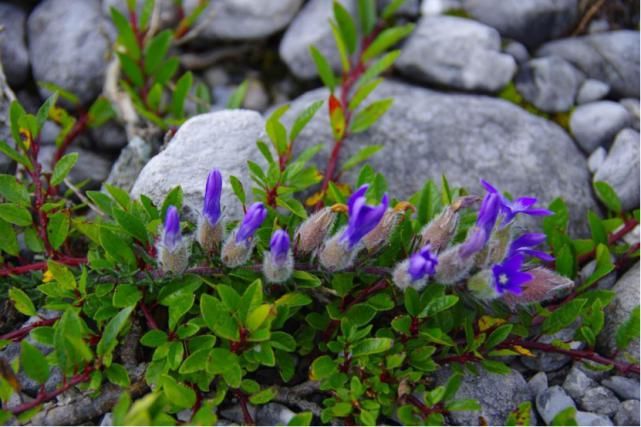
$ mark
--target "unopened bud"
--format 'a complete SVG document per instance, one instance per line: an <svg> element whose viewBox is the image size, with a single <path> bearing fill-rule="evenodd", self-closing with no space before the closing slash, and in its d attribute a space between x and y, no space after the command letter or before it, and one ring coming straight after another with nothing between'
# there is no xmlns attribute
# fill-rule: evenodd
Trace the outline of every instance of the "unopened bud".
<svg viewBox="0 0 641 427"><path fill-rule="evenodd" d="M326 270L331 272L344 270L352 266L356 255L362 246L359 244L350 248L350 244L342 238L344 228L335 235L328 239L320 250L319 259L320 263Z"/></svg>
<svg viewBox="0 0 641 427"><path fill-rule="evenodd" d="M248 261L255 245L255 240L252 236L244 240L237 241L238 228L236 228L224 242L221 252L221 258L223 263L228 267L232 268L240 266Z"/></svg>
<svg viewBox="0 0 641 427"><path fill-rule="evenodd" d="M524 284L521 294L507 293L503 294L502 299L513 311L518 304L524 305L538 302L542 303L560 298L575 286L574 281L555 272L543 267L536 267L527 272L532 275L532 280Z"/></svg>
<svg viewBox="0 0 641 427"><path fill-rule="evenodd" d="M174 205L168 207L163 227L161 238L158 244L157 250L159 263L163 272L181 273L187 268L189 256L187 246L182 238L180 227L180 220L178 210Z"/></svg>
<svg viewBox="0 0 641 427"><path fill-rule="evenodd" d="M205 217L200 218L197 231L197 241L206 252L211 253L217 249L222 242L224 233L222 221L217 222L213 227Z"/></svg>
<svg viewBox="0 0 641 427"><path fill-rule="evenodd" d="M273 233L270 243L270 252L264 254L263 272L268 282L275 283L281 283L286 281L292 274L294 262L292 252L290 248L290 241L289 236L285 230L278 230Z"/></svg>
<svg viewBox="0 0 641 427"><path fill-rule="evenodd" d="M408 288L412 287L419 291L425 287L427 283L427 278L425 277L415 280L411 277L409 270L410 263L410 259L405 259L405 260L397 264L392 274L393 281L396 286L403 291Z"/></svg>
<svg viewBox="0 0 641 427"><path fill-rule="evenodd" d="M294 238L297 253L304 255L311 253L321 246L328 232L334 223L336 216L335 210L331 207L326 207L315 213L301 224L296 233Z"/></svg>
<svg viewBox="0 0 641 427"><path fill-rule="evenodd" d="M511 226L509 225L502 228L499 227L494 229L487 245L487 252L485 257L477 257L477 266L484 268L489 265L495 264L506 258L512 238Z"/></svg>
<svg viewBox="0 0 641 427"><path fill-rule="evenodd" d="M460 216L458 212L462 209L470 206L479 201L479 198L475 196L465 196L457 199L449 205L435 218L426 225L421 232L421 246L430 244L434 252L438 253L445 249L454 236L459 222Z"/></svg>
<svg viewBox="0 0 641 427"><path fill-rule="evenodd" d="M455 284L469 276L470 271L475 264L473 257L467 258L461 256L460 249L461 245L457 245L450 248L441 254L439 254L439 262L436 268L435 281L442 284L449 285Z"/></svg>
<svg viewBox="0 0 641 427"><path fill-rule="evenodd" d="M387 244L393 231L402 218L404 214L402 211L397 211L393 209L388 209L379 223L373 230L363 237L362 241L365 247L370 254L375 253Z"/></svg>

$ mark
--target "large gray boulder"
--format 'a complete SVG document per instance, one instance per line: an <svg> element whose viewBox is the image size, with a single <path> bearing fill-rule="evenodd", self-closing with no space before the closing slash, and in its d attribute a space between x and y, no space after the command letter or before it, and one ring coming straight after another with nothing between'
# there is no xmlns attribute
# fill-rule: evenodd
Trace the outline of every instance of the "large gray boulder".
<svg viewBox="0 0 641 427"><path fill-rule="evenodd" d="M29 57L26 45L25 29L26 23L26 14L25 10L12 4L0 3L0 26L2 29L0 32L0 61L2 64L9 84L15 87L24 83L28 76L29 68Z"/></svg>
<svg viewBox="0 0 641 427"><path fill-rule="evenodd" d="M279 48L280 57L284 61L295 76L301 79L311 79L317 76L316 68L309 52L309 46L314 45L329 61L335 70L340 70L340 59L328 20L333 17L333 7L331 1L323 0L309 0L291 23L282 38ZM356 11L355 0L339 0L351 12Z"/></svg>
<svg viewBox="0 0 641 427"><path fill-rule="evenodd" d="M187 212L193 220L197 212L202 212L203 195L207 176L213 168L218 168L223 176L223 189L222 204L225 214L235 218L241 215L241 207L231 188L229 176L233 175L240 179L249 194L250 182L247 169L247 161L251 160L262 164L260 154L256 146L256 141L263 136L264 121L258 113L246 110L228 110L195 116L183 124L165 149L150 160L143 169L135 182L131 192L135 198L143 194L149 197L156 203L161 203L169 191L177 186L181 186L184 193L184 203Z"/></svg>
<svg viewBox="0 0 641 427"><path fill-rule="evenodd" d="M594 181L605 181L613 187L620 199L623 210L631 210L640 206L640 165L639 158L640 154L639 137L639 132L632 129L625 129L617 134L615 141L610 149L608 154L604 161L597 170L594 176Z"/></svg>
<svg viewBox="0 0 641 427"><path fill-rule="evenodd" d="M541 110L547 112L566 112L574 105L575 98L579 88L584 79L584 75L572 65L560 57L544 57L530 60L520 68L515 78L515 85L524 98Z"/></svg>
<svg viewBox="0 0 641 427"><path fill-rule="evenodd" d="M302 3L302 0L218 0L211 1L194 26L199 27L197 38L204 41L225 40L248 40L265 38L285 28L296 14ZM185 9L188 14L198 5L199 0L185 0Z"/></svg>
<svg viewBox="0 0 641 427"><path fill-rule="evenodd" d="M15 148L15 143L11 135L10 126L9 113L11 102L15 100L16 96L7 83L3 70L2 63L0 63L0 141L5 141L10 147ZM0 173L5 173L10 172L15 163L10 158L3 154L0 154Z"/></svg>
<svg viewBox="0 0 641 427"><path fill-rule="evenodd" d="M640 276L639 263L637 263L617 281L612 290L616 292L616 294L612 301L605 309L605 325L598 337L597 344L600 350L608 354L612 354L617 350L616 345L616 332L621 325L628 320L633 309L640 305L639 292L639 286ZM622 357L624 352L630 354L634 359L639 360L639 349L640 343L638 338L632 341L624 351L618 352Z"/></svg>
<svg viewBox="0 0 641 427"><path fill-rule="evenodd" d="M178 18L176 3L174 0L156 0L155 2L158 15L159 25L160 28L165 28L177 24ZM126 16L128 12L127 4L127 0L102 0L102 9L104 16L111 20L111 8L114 7ZM136 0L136 7L137 13L141 14L145 1L146 0Z"/></svg>
<svg viewBox="0 0 641 427"><path fill-rule="evenodd" d="M499 34L495 29L471 20L452 16L428 16L421 19L412 35L408 39L396 64L397 68L405 75L429 84L463 90L489 92L498 92L510 81L516 70L516 62L512 56L500 52L501 39Z"/></svg>
<svg viewBox="0 0 641 427"><path fill-rule="evenodd" d="M365 146L381 144L384 148L370 158L369 163L387 178L391 195L400 198L406 198L421 189L427 179L432 178L439 182L442 174L446 175L452 185L464 186L471 192L482 192L479 179L483 178L515 196L534 195L545 204L557 197L563 197L568 204L574 231L583 230L586 209L596 207L591 195L590 178L585 158L559 126L539 117L530 114L513 104L504 101L476 95L446 94L387 80L379 86L368 101L392 96L395 100L389 111L368 131L351 136L347 139L341 152L343 162ZM302 132L295 145L295 152L319 143L325 144L315 161L324 166L332 146L327 110L323 107ZM307 93L295 100L283 119L289 126L300 112L314 101L328 98L327 90L319 89ZM353 183L359 171L353 169L343 176L344 182Z"/></svg>
<svg viewBox="0 0 641 427"><path fill-rule="evenodd" d="M535 47L548 40L556 38L568 33L574 26L579 19L578 6L578 0L464 0L464 8L476 19L497 29L502 35L519 41L530 47Z"/></svg>
<svg viewBox="0 0 641 427"><path fill-rule="evenodd" d="M29 17L28 21L29 53L35 79L38 81L54 83L78 96L82 104L88 104L98 96L102 88L110 45L104 29L104 23L99 0L45 0L36 7ZM40 89L42 97L48 96L48 91Z"/></svg>
<svg viewBox="0 0 641 427"><path fill-rule="evenodd" d="M537 51L536 56L560 56L574 65L590 77L607 83L611 86L613 95L623 97L639 97L639 50L640 44L638 31L625 30L594 34L585 36L568 38L554 41L545 44Z"/></svg>
<svg viewBox="0 0 641 427"><path fill-rule="evenodd" d="M456 394L454 399L476 399L481 407L480 411L452 411L448 416L454 425L479 425L481 416L488 425L505 425L506 419L510 412L517 408L519 404L532 399L531 392L527 383L521 374L513 369L508 375L490 373L479 367L479 375L466 373ZM446 384L453 372L448 368L444 368L436 372L436 382L440 385ZM534 416L531 422L535 422Z"/></svg>

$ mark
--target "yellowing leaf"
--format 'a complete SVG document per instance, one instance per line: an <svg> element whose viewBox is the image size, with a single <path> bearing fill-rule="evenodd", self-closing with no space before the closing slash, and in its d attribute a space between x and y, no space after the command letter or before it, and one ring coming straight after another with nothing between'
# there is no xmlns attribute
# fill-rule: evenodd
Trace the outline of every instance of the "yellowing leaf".
<svg viewBox="0 0 641 427"><path fill-rule="evenodd" d="M517 345L513 346L513 349L521 355L531 357L535 357L535 355L529 350L521 346Z"/></svg>
<svg viewBox="0 0 641 427"><path fill-rule="evenodd" d="M323 194L321 191L314 193L313 195L309 197L305 200L305 204L308 206L315 206L318 202L322 200Z"/></svg>
<svg viewBox="0 0 641 427"><path fill-rule="evenodd" d="M506 323L505 319L495 318L487 315L483 315L478 321L479 332L483 332Z"/></svg>
<svg viewBox="0 0 641 427"><path fill-rule="evenodd" d="M43 283L46 283L51 282L54 278L53 274L50 270L46 270L43 275L43 280L42 278Z"/></svg>

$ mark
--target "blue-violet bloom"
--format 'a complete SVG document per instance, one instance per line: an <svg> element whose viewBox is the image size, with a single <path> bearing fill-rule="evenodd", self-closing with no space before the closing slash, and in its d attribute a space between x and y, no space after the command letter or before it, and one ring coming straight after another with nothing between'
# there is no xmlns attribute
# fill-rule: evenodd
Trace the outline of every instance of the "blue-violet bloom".
<svg viewBox="0 0 641 427"><path fill-rule="evenodd" d="M270 252L272 259L273 263L277 265L283 265L287 261L288 255L290 248L290 239L289 234L285 231L281 229L275 231L272 235L270 242Z"/></svg>
<svg viewBox="0 0 641 427"><path fill-rule="evenodd" d="M410 257L408 271L412 281L417 281L429 276L434 275L438 264L438 259L436 254L431 251L431 245L427 243L421 250Z"/></svg>
<svg viewBox="0 0 641 427"><path fill-rule="evenodd" d="M171 252L175 250L181 241L180 220L177 208L171 204L167 209L162 236L162 244Z"/></svg>
<svg viewBox="0 0 641 427"><path fill-rule="evenodd" d="M521 294L523 285L533 279L533 274L522 272L521 269L524 259L523 255L517 254L507 258L501 263L495 264L492 268L494 287L497 293L501 295L507 291L514 294Z"/></svg>
<svg viewBox="0 0 641 427"><path fill-rule="evenodd" d="M267 210L262 203L256 202L249 207L236 234L236 242L239 243L245 241L253 236L257 229L261 226L267 215Z"/></svg>
<svg viewBox="0 0 641 427"><path fill-rule="evenodd" d="M348 203L348 211L349 217L348 224L341 237L341 241L346 244L350 250L359 243L362 238L376 227L383 217L389 205L389 199L387 194L384 194L380 204L376 206L367 205L365 195L370 185L365 184L350 196Z"/></svg>
<svg viewBox="0 0 641 427"><path fill-rule="evenodd" d="M483 249L490 238L491 234L501 208L500 200L499 196L493 193L487 193L484 197L481 204L477 218L476 224L472 231L468 234L467 240L460 245L459 253L462 258L467 258Z"/></svg>
<svg viewBox="0 0 641 427"><path fill-rule="evenodd" d="M221 207L220 203L222 191L222 175L218 169L213 169L209 174L207 178L204 199L204 205L203 214L204 216L212 227L217 224L221 216Z"/></svg>
<svg viewBox="0 0 641 427"><path fill-rule="evenodd" d="M526 233L511 242L507 257L517 254L529 255L529 256L538 258L543 261L549 262L554 260L555 258L548 253L534 249L533 248L546 241L546 235L541 233Z"/></svg>
<svg viewBox="0 0 641 427"><path fill-rule="evenodd" d="M513 201L509 200L505 197L493 186L485 180L480 181L489 194L496 194L500 200L501 210L504 216L503 225L504 226L510 222L516 215L521 213L532 216L543 216L550 215L553 213L547 209L539 208L534 208L533 206L537 201L537 199L533 197L520 197Z"/></svg>

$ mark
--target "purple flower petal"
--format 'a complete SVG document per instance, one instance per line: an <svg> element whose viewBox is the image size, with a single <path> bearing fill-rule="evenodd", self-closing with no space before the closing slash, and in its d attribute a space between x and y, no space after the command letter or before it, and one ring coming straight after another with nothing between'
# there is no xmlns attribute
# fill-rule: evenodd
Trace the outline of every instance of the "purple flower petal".
<svg viewBox="0 0 641 427"><path fill-rule="evenodd" d="M553 261L554 257L542 251L533 249L533 247L537 246L546 241L546 237L545 234L539 233L526 233L511 242L508 253L508 258L517 254L523 254L538 258L544 261Z"/></svg>
<svg viewBox="0 0 641 427"><path fill-rule="evenodd" d="M367 205L366 200L364 196L369 186L363 185L351 196L348 202L349 214L349 218L347 227L340 240L347 242L350 248L354 247L362 238L376 227L382 218L389 205L389 198L386 193L382 199L380 204L376 206Z"/></svg>
<svg viewBox="0 0 641 427"><path fill-rule="evenodd" d="M222 175L218 169L213 169L209 174L206 183L203 214L211 226L216 225L220 218L221 212L220 202L222 191Z"/></svg>
<svg viewBox="0 0 641 427"><path fill-rule="evenodd" d="M181 239L180 224L180 220L177 208L171 204L167 210L165 219L162 239L163 245L171 251L176 248Z"/></svg>
<svg viewBox="0 0 641 427"><path fill-rule="evenodd" d="M256 202L249 207L237 232L236 237L236 242L244 241L253 236L257 229L261 226L267 215L267 210L262 203Z"/></svg>
<svg viewBox="0 0 641 427"><path fill-rule="evenodd" d="M502 294L507 291L516 294L520 294L522 291L522 285L532 280L533 276L532 274L520 271L524 260L523 255L517 254L507 258L501 264L495 264L492 268L494 279L494 287L499 294Z"/></svg>
<svg viewBox="0 0 641 427"><path fill-rule="evenodd" d="M281 265L287 258L288 253L290 248L290 238L287 232L281 229L275 231L272 235L270 242L270 253L275 264Z"/></svg>
<svg viewBox="0 0 641 427"><path fill-rule="evenodd" d="M408 273L413 281L420 280L427 276L431 276L435 274L435 270L438 263L438 258L431 250L431 246L428 244L419 251L411 256L409 262Z"/></svg>

